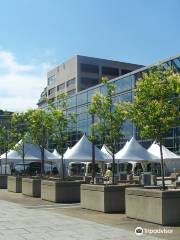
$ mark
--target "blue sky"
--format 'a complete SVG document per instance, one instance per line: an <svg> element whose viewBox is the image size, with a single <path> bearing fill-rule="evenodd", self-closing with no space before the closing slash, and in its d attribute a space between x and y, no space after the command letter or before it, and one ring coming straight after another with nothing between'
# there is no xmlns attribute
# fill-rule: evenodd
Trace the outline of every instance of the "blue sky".
<svg viewBox="0 0 180 240"><path fill-rule="evenodd" d="M64 61L73 55L78 54L111 59L142 64L147 65L180 53L180 0L115 0L0 0L0 7L0 82L1 86L0 95L0 108L5 108L11 110L22 110L35 106L41 91L46 84L46 73L48 69L55 65Z"/></svg>

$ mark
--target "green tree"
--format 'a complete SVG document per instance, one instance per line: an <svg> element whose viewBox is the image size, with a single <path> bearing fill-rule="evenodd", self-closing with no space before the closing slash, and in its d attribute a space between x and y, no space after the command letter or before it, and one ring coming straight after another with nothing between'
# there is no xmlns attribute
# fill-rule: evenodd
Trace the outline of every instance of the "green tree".
<svg viewBox="0 0 180 240"><path fill-rule="evenodd" d="M59 173L61 176L63 181L65 176L64 167L65 166L64 159L64 150L67 145L69 138L68 128L71 124L75 123L75 115L73 114L68 114L67 116L67 96L66 94L62 94L58 97L59 101L59 108L61 109L57 109L53 106L49 106L49 108L53 116L54 120L54 131L52 135L52 140L53 142L56 146L57 151L60 153L61 157L61 173Z"/></svg>
<svg viewBox="0 0 180 240"><path fill-rule="evenodd" d="M27 113L28 115L28 121L29 123L28 132L30 136L33 143L38 145L40 147L41 153L41 174L44 175L44 151L47 145L48 141L48 140L51 136L54 130L54 119L52 114L50 111L46 111L41 109L36 109L38 110L31 110Z"/></svg>
<svg viewBox="0 0 180 240"><path fill-rule="evenodd" d="M113 177L113 184L114 184L115 162L115 156L116 146L119 142L119 140L123 137L122 128L124 122L126 118L126 114L125 107L122 103L113 104L113 97L115 90L115 85L110 83L109 83L107 78L103 78L102 81L104 84L106 88L106 94L102 95L98 92L93 96L92 101L89 108L89 113L94 116L96 120L94 124L92 126L92 139L94 140L100 137L104 143L106 143L110 148L112 152L113 156L113 163L112 167Z"/></svg>
<svg viewBox="0 0 180 240"><path fill-rule="evenodd" d="M17 151L22 158L24 169L24 173L25 171L25 154L26 156L25 147L25 143L30 140L29 139L27 132L28 132L28 127L29 125L28 118L29 110L28 112L16 113L13 114L12 119L12 125L13 133L14 137L18 143L14 146L14 150Z"/></svg>
<svg viewBox="0 0 180 240"><path fill-rule="evenodd" d="M165 190L164 175L164 165L162 147L163 142L163 138L170 128L175 127L179 122L179 108L180 100L179 96L180 92L180 76L178 73L174 73L173 69L163 70L162 66L155 68L148 72L143 74L142 78L137 81L135 95L135 99L130 110L130 114L132 119L140 130L140 134L142 138L151 138L156 140L160 147L161 163L162 187Z"/></svg>
<svg viewBox="0 0 180 240"><path fill-rule="evenodd" d="M11 116L6 112L3 113L5 119L3 123L1 123L0 128L0 145L3 150L4 150L6 158L5 163L5 175L7 172L7 161L8 163L7 155L9 150L13 147L15 143L15 139L13 134L12 127ZM1 165L1 170L2 168L2 163Z"/></svg>

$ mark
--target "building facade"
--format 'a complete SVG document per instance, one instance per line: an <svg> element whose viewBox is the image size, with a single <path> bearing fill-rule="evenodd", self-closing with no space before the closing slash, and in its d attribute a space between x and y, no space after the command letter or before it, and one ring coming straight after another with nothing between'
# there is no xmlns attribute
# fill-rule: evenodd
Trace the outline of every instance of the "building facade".
<svg viewBox="0 0 180 240"><path fill-rule="evenodd" d="M109 80L110 79L126 74L142 67L142 65L127 63L122 62L90 57L83 56L77 55L60 65L54 68L47 73L47 86L42 93L38 103L38 107L43 107L45 103L45 99L51 100L52 102L56 101L59 95L65 92L70 96L74 95L76 93L94 86L99 84L103 76L107 76Z"/></svg>
<svg viewBox="0 0 180 240"><path fill-rule="evenodd" d="M103 83L79 92L68 97L68 104L67 113L75 113L77 116L77 120L75 124L69 127L70 137L69 146L72 146L79 140L83 133L90 134L90 127L92 123L91 115L88 112L88 108L90 104L93 94L98 91L103 94L105 90ZM152 65L150 66L142 68L110 80L110 82L114 83L116 87L116 91L113 98L114 103L121 101L126 101L131 102L133 101L136 81L142 76L142 73L157 65ZM130 139L134 135L138 141L145 147L148 148L152 142L152 140L144 140L140 139L139 133L135 126L130 122L126 121L124 125L123 130L124 134L124 138L117 146L117 151L124 145L126 141ZM170 150L180 155L180 126L176 126L170 130L164 138L164 145ZM165 69L169 67L173 67L175 71L180 72L180 56L176 56L168 59L161 63ZM57 109L59 108L59 101L55 101L54 104ZM100 147L103 143L99 143Z"/></svg>

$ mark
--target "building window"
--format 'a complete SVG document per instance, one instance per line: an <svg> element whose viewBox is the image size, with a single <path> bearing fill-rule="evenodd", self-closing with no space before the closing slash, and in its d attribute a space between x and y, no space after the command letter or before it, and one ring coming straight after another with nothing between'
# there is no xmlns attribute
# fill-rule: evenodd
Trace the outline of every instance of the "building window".
<svg viewBox="0 0 180 240"><path fill-rule="evenodd" d="M89 88L98 84L99 84L99 79L95 78L81 78L80 81L80 90L83 90Z"/></svg>
<svg viewBox="0 0 180 240"><path fill-rule="evenodd" d="M127 120L126 120L123 125L122 129L123 133L126 138L131 138L133 135L133 126L132 122L131 122Z"/></svg>
<svg viewBox="0 0 180 240"><path fill-rule="evenodd" d="M106 67L102 67L102 75L118 76L119 76L119 69L118 68Z"/></svg>
<svg viewBox="0 0 180 240"><path fill-rule="evenodd" d="M81 63L80 66L81 72L92 73L97 73L98 75L99 71L99 67L97 65L87 64Z"/></svg>
<svg viewBox="0 0 180 240"><path fill-rule="evenodd" d="M56 79L56 75L55 75L48 77L48 85L54 84Z"/></svg>
<svg viewBox="0 0 180 240"><path fill-rule="evenodd" d="M126 76L128 77L121 78L116 81L115 82L116 89L115 90L116 94L118 94L118 93L132 89L133 77L131 76Z"/></svg>
<svg viewBox="0 0 180 240"><path fill-rule="evenodd" d="M179 71L180 71L180 58L178 58L172 61L172 65Z"/></svg>
<svg viewBox="0 0 180 240"><path fill-rule="evenodd" d="M71 79L66 82L66 86L68 87L75 84L75 78L74 78L72 79Z"/></svg>
<svg viewBox="0 0 180 240"><path fill-rule="evenodd" d="M80 105L87 103L87 92L79 94L77 96L77 106Z"/></svg>
<svg viewBox="0 0 180 240"><path fill-rule="evenodd" d="M92 98L95 93L100 92L100 88L95 88L88 91L88 102L91 102Z"/></svg>
<svg viewBox="0 0 180 240"><path fill-rule="evenodd" d="M55 88L52 88L48 90L48 95L50 95L54 93L55 92Z"/></svg>
<svg viewBox="0 0 180 240"><path fill-rule="evenodd" d="M57 86L57 91L61 91L64 90L65 86L65 83L61 84Z"/></svg>
<svg viewBox="0 0 180 240"><path fill-rule="evenodd" d="M76 93L76 90L74 89L72 90L71 90L67 92L68 96L70 96Z"/></svg>
<svg viewBox="0 0 180 240"><path fill-rule="evenodd" d="M122 69L121 71L121 75L123 75L131 72L131 70L126 69Z"/></svg>
<svg viewBox="0 0 180 240"><path fill-rule="evenodd" d="M113 103L116 104L114 103L127 102L131 102L132 100L132 94L133 93L129 92L125 94L115 95L117 96L113 97Z"/></svg>
<svg viewBox="0 0 180 240"><path fill-rule="evenodd" d="M71 108L76 106L76 96L72 96L74 97L69 97L67 100L68 109L69 108Z"/></svg>

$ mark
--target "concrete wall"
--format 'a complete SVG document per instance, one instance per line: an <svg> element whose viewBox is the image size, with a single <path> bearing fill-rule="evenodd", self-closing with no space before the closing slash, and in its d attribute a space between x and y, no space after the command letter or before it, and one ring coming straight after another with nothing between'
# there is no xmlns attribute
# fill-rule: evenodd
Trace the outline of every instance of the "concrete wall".
<svg viewBox="0 0 180 240"><path fill-rule="evenodd" d="M41 195L41 179L24 178L23 178L22 181L22 192L25 196L26 195L34 197L40 197Z"/></svg>
<svg viewBox="0 0 180 240"><path fill-rule="evenodd" d="M56 75L56 80L54 84L48 85L48 81L47 84L47 92L48 94L48 90L54 88L52 87L56 87L59 85L63 83L65 83L65 87L64 91L59 91L58 93L56 89L55 92L55 93L48 96L50 99L55 97L56 98L58 94L69 91L73 89L77 90L77 83L76 81L75 85L68 87L66 86L66 82L71 79L76 78L77 80L77 58L76 56L63 63L54 68L47 73L47 79L51 76Z"/></svg>
<svg viewBox="0 0 180 240"><path fill-rule="evenodd" d="M7 175L0 175L0 189L7 189Z"/></svg>
<svg viewBox="0 0 180 240"><path fill-rule="evenodd" d="M107 213L120 212L124 212L125 210L125 188L132 186L136 186L138 185L128 184L130 185L125 184L117 185L100 185L82 184L81 187L81 207L84 208L103 212Z"/></svg>
<svg viewBox="0 0 180 240"><path fill-rule="evenodd" d="M82 90L82 85L80 81L81 78L86 78L99 79L99 83L101 83L101 80L102 76L106 76L110 79L112 79L114 78L122 75L122 70L128 70L132 71L137 69L143 67L142 65L133 64L110 60L98 58L82 56L77 55L77 72L78 76L77 78L78 82L77 87L78 85L78 91L84 90L83 88ZM99 69L99 73L93 73L85 72L81 72L80 67L81 63L94 65L98 66ZM102 67L106 67L117 68L119 71L119 75L114 75L116 76L110 75L103 75L102 71ZM83 85L83 86L85 85L85 81ZM88 87L84 88L87 89Z"/></svg>
<svg viewBox="0 0 180 240"><path fill-rule="evenodd" d="M126 189L126 213L127 217L134 218L140 220L151 222L164 225L173 225L179 223L180 223L180 190L172 190L162 191L158 189L141 189L133 188L135 189L128 188L130 189Z"/></svg>
<svg viewBox="0 0 180 240"><path fill-rule="evenodd" d="M8 191L12 192L21 193L22 191L22 178L20 177L12 176L8 176Z"/></svg>
<svg viewBox="0 0 180 240"><path fill-rule="evenodd" d="M54 181L42 180L41 185L41 198L48 201L65 203L80 202L80 186L82 182L83 181Z"/></svg>
<svg viewBox="0 0 180 240"><path fill-rule="evenodd" d="M142 67L144 66L140 65L115 61L104 59L90 57L82 56L77 55L68 60L47 72L47 78L54 75L56 76L56 80L54 84L48 85L48 81L47 84L47 94L49 99L55 98L56 99L59 94L63 92L67 92L72 90L75 89L77 93L78 92L98 84L93 84L93 79L99 79L99 83L103 75L102 72L102 67L110 67L119 69L119 75L105 75L110 79L111 79L122 75L122 70L128 70L132 71ZM81 72L81 71L80 67L81 63L94 65L98 66L99 70L99 73ZM92 79L92 85L90 86L86 86L86 82L84 81L82 85L81 83L81 78L88 78ZM64 83L65 83L65 87L64 91L58 92L57 91L57 85ZM75 78L75 84L70 86L67 86L67 81L74 78ZM48 90L49 90L55 87L55 92L50 95L48 95Z"/></svg>

